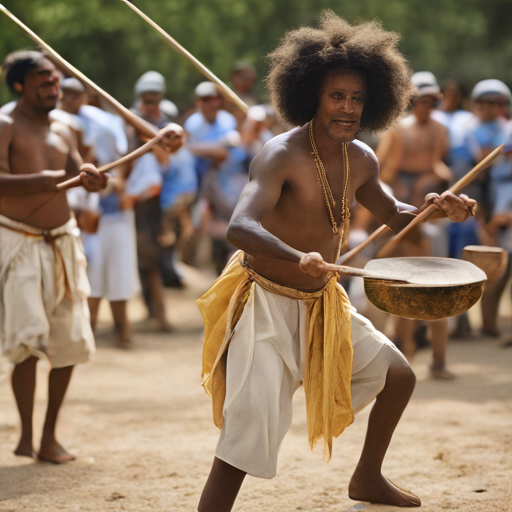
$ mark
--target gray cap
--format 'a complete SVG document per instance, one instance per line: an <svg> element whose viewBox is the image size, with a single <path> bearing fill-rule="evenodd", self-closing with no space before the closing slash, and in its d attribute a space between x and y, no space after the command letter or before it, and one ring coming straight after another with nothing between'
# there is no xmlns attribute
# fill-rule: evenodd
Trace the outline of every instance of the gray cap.
<svg viewBox="0 0 512 512"><path fill-rule="evenodd" d="M213 96L219 96L219 92L216 85L213 82L207 81L202 82L196 86L195 91L196 96L200 98L204 97Z"/></svg>
<svg viewBox="0 0 512 512"><path fill-rule="evenodd" d="M434 74L428 71L422 71L412 74L411 81L416 88L417 92L415 97L428 96L433 96L438 99L441 99L442 97L441 91Z"/></svg>
<svg viewBox="0 0 512 512"><path fill-rule="evenodd" d="M505 83L496 79L487 79L477 83L473 89L471 94L471 98L476 101L493 101L501 103L510 103L512 96L511 91Z"/></svg>
<svg viewBox="0 0 512 512"><path fill-rule="evenodd" d="M164 99L160 101L159 105L159 109L161 113L170 118L174 118L178 117L179 113L179 111L176 105L171 101L167 99Z"/></svg>
<svg viewBox="0 0 512 512"><path fill-rule="evenodd" d="M66 78L61 81L61 89L64 90L68 90L77 92L81 93L85 93L86 91L84 85L77 79L73 77L69 77L71 78Z"/></svg>
<svg viewBox="0 0 512 512"><path fill-rule="evenodd" d="M135 95L139 96L144 93L153 92L165 94L166 90L166 84L165 79L163 75L155 71L148 71L141 76L137 81L135 85Z"/></svg>

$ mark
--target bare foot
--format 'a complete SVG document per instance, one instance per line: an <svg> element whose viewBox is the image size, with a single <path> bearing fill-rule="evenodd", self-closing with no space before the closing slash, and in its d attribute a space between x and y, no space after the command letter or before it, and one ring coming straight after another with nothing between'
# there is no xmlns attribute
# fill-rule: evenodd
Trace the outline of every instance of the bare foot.
<svg viewBox="0 0 512 512"><path fill-rule="evenodd" d="M116 336L116 342L115 346L120 349L129 350L133 349L133 345L131 339L120 336Z"/></svg>
<svg viewBox="0 0 512 512"><path fill-rule="evenodd" d="M22 440L21 439L17 447L14 452L15 455L19 456L23 456L32 458L37 459L37 455L33 449L32 442L26 442Z"/></svg>
<svg viewBox="0 0 512 512"><path fill-rule="evenodd" d="M449 371L445 368L441 368L439 369L432 367L430 369L430 378L437 380L453 380L457 378L457 375Z"/></svg>
<svg viewBox="0 0 512 512"><path fill-rule="evenodd" d="M167 321L160 321L158 325L157 332L166 333L174 333L175 331L174 327L170 325Z"/></svg>
<svg viewBox="0 0 512 512"><path fill-rule="evenodd" d="M46 443L42 442L40 450L38 456L39 460L49 462L56 464L60 464L68 462L75 460L75 456L69 453L55 440L52 442Z"/></svg>
<svg viewBox="0 0 512 512"><path fill-rule="evenodd" d="M396 486L381 474L375 477L370 478L362 473L358 473L356 470L349 484L349 496L352 500L405 507L421 507L421 501L417 496Z"/></svg>

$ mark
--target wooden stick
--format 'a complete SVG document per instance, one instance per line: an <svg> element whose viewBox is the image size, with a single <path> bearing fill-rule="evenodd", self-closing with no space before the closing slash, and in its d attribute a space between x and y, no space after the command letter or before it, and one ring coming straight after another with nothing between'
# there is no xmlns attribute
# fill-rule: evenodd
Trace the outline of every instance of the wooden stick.
<svg viewBox="0 0 512 512"><path fill-rule="evenodd" d="M69 63L40 38L1 4L0 9L3 13L17 24L27 35L48 52L49 56L59 63L69 73L85 83L114 108L125 121L131 125L141 134L149 138L152 138L158 135L158 129L143 119L139 117L125 107L109 94L102 89L93 82L76 68Z"/></svg>
<svg viewBox="0 0 512 512"><path fill-rule="evenodd" d="M346 253L339 258L338 262L343 263L347 262L360 252L368 245L382 234L388 229L388 225L384 224L374 231L369 237L356 247Z"/></svg>
<svg viewBox="0 0 512 512"><path fill-rule="evenodd" d="M494 150L490 155L476 166L452 186L449 190L453 193L457 192L469 183L476 175L479 172L489 165L497 156L503 147L503 145ZM339 258L338 262L346 263L361 251L374 240L383 234L389 226L386 225L382 225L369 236L366 240L356 247L343 255ZM429 207L430 211L421 218L423 219L436 208ZM393 238L387 244L383 246L379 252L388 246L394 238ZM414 225L420 221L414 220ZM395 245L390 245L391 249L395 247ZM391 250L386 251L391 253Z"/></svg>
<svg viewBox="0 0 512 512"><path fill-rule="evenodd" d="M167 40L171 47L172 47L183 55L209 80L217 84L225 95L230 99L245 113L247 113L249 106L240 98L222 81L173 38L158 25L128 0L120 0L129 7L154 28Z"/></svg>
<svg viewBox="0 0 512 512"><path fill-rule="evenodd" d="M389 254L395 249L402 237L414 227L424 220L432 213L437 210L437 206L432 204L414 218L408 225L392 238L380 249L379 253L380 257L384 257ZM504 145L502 145L497 148L478 164L469 172L452 186L449 191L453 193L457 192L471 182L475 178L478 173L490 165L499 155Z"/></svg>
<svg viewBox="0 0 512 512"><path fill-rule="evenodd" d="M327 264L332 271L342 275L346 275L358 277L375 279L380 280L392 281L404 283L409 283L409 281L399 278L380 273L348 266L332 264Z"/></svg>
<svg viewBox="0 0 512 512"><path fill-rule="evenodd" d="M101 173L106 172L120 165L133 160L142 156L146 153L151 150L151 148L161 141L166 135L174 130L172 125L165 127L159 131L157 135L145 144L132 152L115 161L100 167L97 169ZM80 175L57 185L57 190L66 190L75 187L80 186L81 182Z"/></svg>

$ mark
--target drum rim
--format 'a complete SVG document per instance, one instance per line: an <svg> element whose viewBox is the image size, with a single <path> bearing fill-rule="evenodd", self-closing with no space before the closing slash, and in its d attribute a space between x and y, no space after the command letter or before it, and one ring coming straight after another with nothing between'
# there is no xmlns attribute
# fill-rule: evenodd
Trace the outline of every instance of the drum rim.
<svg viewBox="0 0 512 512"><path fill-rule="evenodd" d="M372 262L395 260L395 261L404 260L431 260L429 261L440 260L444 261L449 260L451 263L456 262L460 262L464 267L470 265L474 268L477 275L474 280L464 282L443 284L435 283L426 283L422 284L416 283L399 283L392 281L388 281L373 279L370 277L364 277L365 283L370 281L377 286L385 286L391 288L450 288L460 286L465 286L475 284L483 284L487 279L485 272L471 262L464 260L452 258L425 256L427 257L400 257L376 259L371 260L363 267L367 270L376 271L389 271L389 269L375 268L371 268ZM478 272L480 275L478 278Z"/></svg>

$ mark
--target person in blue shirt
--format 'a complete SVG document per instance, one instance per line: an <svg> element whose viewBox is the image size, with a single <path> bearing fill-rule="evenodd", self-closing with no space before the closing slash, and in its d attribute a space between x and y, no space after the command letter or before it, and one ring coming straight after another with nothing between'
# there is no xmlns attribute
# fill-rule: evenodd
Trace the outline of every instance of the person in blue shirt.
<svg viewBox="0 0 512 512"><path fill-rule="evenodd" d="M512 124L504 117L504 108L512 101L512 95L508 86L498 79L487 79L476 84L471 95L475 105L475 114L469 134L471 147L475 160L479 161L484 158L499 145L511 143L512 137ZM483 220L486 224L485 228L492 231L495 223L496 216L508 211L511 206L510 201L510 195L512 191L512 158L509 152L505 152L497 160L486 175L484 184L485 198L483 216ZM483 329L484 334L495 337L500 335L497 325L499 303L507 282L510 276L511 270L510 263L506 272L499 280L486 286L481 302L482 308ZM492 236L484 243L488 244L499 243L497 239L493 240ZM483 235L487 232L484 228Z"/></svg>
<svg viewBox="0 0 512 512"><path fill-rule="evenodd" d="M248 181L248 176L243 165L248 153L241 143L241 138L237 128L237 122L234 116L222 109L223 101L214 82L202 82L195 89L198 111L189 117L183 125L190 138L187 147L196 157L195 166L199 185L200 197L198 208L201 212L202 224L206 224L208 233L212 239L212 254L216 269L220 273L234 249L226 240L227 226L242 190Z"/></svg>
<svg viewBox="0 0 512 512"><path fill-rule="evenodd" d="M183 147L173 155L168 166L163 172L163 180L160 195L160 203L162 211L162 229L161 244L163 248L162 263L162 269L163 281L166 286L182 287L181 278L174 265L173 256L174 248L178 247L182 252L189 243L194 232L191 215L192 206L197 196L198 188L198 181L196 172L194 155L187 148Z"/></svg>

